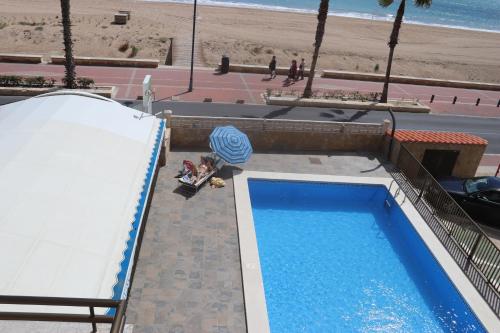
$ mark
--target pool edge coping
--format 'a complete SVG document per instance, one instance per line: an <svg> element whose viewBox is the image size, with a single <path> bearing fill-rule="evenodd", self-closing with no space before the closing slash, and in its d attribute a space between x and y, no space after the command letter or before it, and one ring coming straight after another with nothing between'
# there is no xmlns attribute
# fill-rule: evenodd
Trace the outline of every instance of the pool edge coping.
<svg viewBox="0 0 500 333"><path fill-rule="evenodd" d="M390 177L364 177L342 176L307 174L269 172L252 171L233 171L233 182L239 242L245 312L248 333L269 333L270 329L256 236L254 225L248 185L248 178L276 180L360 184L375 185L383 185L389 190L392 196L399 190L398 184ZM492 332L500 326L500 320L495 314L432 231L409 200L402 196L403 192L395 199L424 243L441 266L452 283L486 330Z"/></svg>

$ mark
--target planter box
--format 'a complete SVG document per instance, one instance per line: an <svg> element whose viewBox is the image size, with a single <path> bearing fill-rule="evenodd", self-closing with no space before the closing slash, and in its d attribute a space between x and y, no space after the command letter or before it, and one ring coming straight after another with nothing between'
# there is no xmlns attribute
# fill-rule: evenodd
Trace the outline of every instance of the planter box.
<svg viewBox="0 0 500 333"><path fill-rule="evenodd" d="M256 74L270 74L268 66L258 65L231 64L229 66L229 72L251 73ZM288 75L289 67L276 67L276 75ZM304 72L304 77L308 77L309 73L309 69L306 68ZM221 65L219 65L218 68L220 70Z"/></svg>
<svg viewBox="0 0 500 333"><path fill-rule="evenodd" d="M130 67L153 68L157 68L159 64L159 60L149 59L140 59L118 58L106 58L84 57L75 57L75 64L85 66L101 66L124 67ZM65 56L51 56L51 64L64 65L65 61Z"/></svg>
<svg viewBox="0 0 500 333"><path fill-rule="evenodd" d="M16 87L0 87L0 96L35 96L58 90L58 88L57 87L47 88L36 88Z"/></svg>
<svg viewBox="0 0 500 333"><path fill-rule="evenodd" d="M417 102L400 100L389 100L388 103L369 102L357 101L346 101L330 99L311 99L292 97L288 96L282 97L271 97L265 96L266 103L270 105L292 106L315 107L350 109L365 110L388 111L390 106L393 111L400 112L423 113L430 113L430 108Z"/></svg>
<svg viewBox="0 0 500 333"><path fill-rule="evenodd" d="M19 63L30 63L34 64L41 63L42 61L42 55L20 54L5 54L1 53L0 56L0 62Z"/></svg>
<svg viewBox="0 0 500 333"><path fill-rule="evenodd" d="M427 78L423 78L402 76L392 75L390 79L390 83L397 83L418 85L435 86L469 89L485 90L500 91L500 84L464 81L444 80ZM330 78L348 80L379 82L384 82L385 74L364 73L339 71L329 70L325 70L321 76L325 78Z"/></svg>
<svg viewBox="0 0 500 333"><path fill-rule="evenodd" d="M13 87L0 87L0 96L35 96L59 90L64 89L61 87L39 88ZM96 87L92 89L76 89L74 90L82 91L99 95L104 97L111 98L115 96L116 92L116 88L113 86L102 86L100 87Z"/></svg>

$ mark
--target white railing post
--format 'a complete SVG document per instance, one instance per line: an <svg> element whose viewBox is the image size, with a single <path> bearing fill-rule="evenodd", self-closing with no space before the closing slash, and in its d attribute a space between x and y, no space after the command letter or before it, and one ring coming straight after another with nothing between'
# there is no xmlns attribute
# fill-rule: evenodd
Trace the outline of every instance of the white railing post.
<svg viewBox="0 0 500 333"><path fill-rule="evenodd" d="M151 87L151 75L146 75L143 81L143 111L152 114L152 99L153 93Z"/></svg>

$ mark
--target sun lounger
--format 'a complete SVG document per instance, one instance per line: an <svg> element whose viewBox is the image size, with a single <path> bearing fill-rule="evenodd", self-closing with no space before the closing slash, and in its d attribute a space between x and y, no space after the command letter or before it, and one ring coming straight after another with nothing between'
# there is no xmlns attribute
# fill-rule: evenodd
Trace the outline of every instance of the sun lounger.
<svg viewBox="0 0 500 333"><path fill-rule="evenodd" d="M218 171L215 168L201 177L196 179L196 181L192 183L189 179L188 181L189 177L182 177L178 179L180 183L181 183L183 187L190 192L195 193Z"/></svg>
<svg viewBox="0 0 500 333"><path fill-rule="evenodd" d="M192 182L190 177L191 173L182 177L178 178L178 180L181 184L181 190L191 193L195 193L213 176L223 167L224 161L213 154L209 156L214 162L213 169L200 177L199 175L196 181Z"/></svg>

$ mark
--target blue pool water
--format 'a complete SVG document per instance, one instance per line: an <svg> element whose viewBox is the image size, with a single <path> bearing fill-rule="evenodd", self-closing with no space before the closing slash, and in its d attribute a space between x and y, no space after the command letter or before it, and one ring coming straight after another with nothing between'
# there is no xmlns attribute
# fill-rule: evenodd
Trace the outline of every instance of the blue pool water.
<svg viewBox="0 0 500 333"><path fill-rule="evenodd" d="M386 207L387 190L383 186L273 181L249 179L249 188L271 332L484 332L484 329L420 238L392 197L388 197L391 207Z"/></svg>

